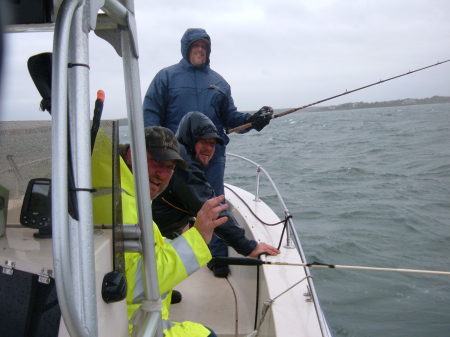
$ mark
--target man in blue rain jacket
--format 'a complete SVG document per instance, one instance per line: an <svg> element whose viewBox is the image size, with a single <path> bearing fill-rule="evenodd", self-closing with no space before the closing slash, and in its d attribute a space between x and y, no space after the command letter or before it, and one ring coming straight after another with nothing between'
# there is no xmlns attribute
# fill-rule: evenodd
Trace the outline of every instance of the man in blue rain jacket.
<svg viewBox="0 0 450 337"><path fill-rule="evenodd" d="M224 144L217 144L214 157L205 168L205 174L208 181L212 186L216 195L224 195L224 187L223 180L225 165L225 147L229 140L225 132L226 129L233 128L248 123L252 123L252 127L246 130L253 128L260 131L269 123L273 113L272 108L266 106L261 108L258 112L251 114L238 112L234 104L229 85L223 77L210 68L211 39L204 29L198 28L190 28L184 34L181 40L181 47L182 59L179 63L160 70L151 83L145 96L143 108L144 112L144 126L154 125L167 127L176 133L180 121L185 114L191 111L199 111L209 117L216 127ZM211 242L210 247L214 256L227 256L227 249L224 243L215 238Z"/></svg>

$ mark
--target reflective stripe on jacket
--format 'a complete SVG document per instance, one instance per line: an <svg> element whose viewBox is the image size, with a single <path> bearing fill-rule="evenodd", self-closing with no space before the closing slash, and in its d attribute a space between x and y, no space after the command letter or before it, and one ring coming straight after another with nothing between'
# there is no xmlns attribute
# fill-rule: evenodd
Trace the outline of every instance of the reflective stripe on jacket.
<svg viewBox="0 0 450 337"><path fill-rule="evenodd" d="M209 249L199 232L193 227L177 239L172 241L164 239L157 226L153 223L156 261L160 294L162 298L162 317L165 323L165 336L208 336L210 331L200 324L192 322L177 323L168 321L172 288L208 262L212 258ZM92 187L97 190L93 197L94 217L94 224L112 224L112 200L108 188L111 192L112 170L111 171L112 145L110 140L104 133L99 131L92 156ZM127 292L127 307L129 320L144 298L143 263L141 253L125 253L126 275L128 287ZM123 220L124 224L137 224L137 216L134 195L133 175L120 157L121 189Z"/></svg>

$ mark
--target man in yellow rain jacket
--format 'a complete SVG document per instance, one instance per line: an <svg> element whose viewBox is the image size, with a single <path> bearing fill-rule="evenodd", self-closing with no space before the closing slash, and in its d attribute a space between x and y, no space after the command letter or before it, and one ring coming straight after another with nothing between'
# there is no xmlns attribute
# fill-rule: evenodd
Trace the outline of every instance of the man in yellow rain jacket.
<svg viewBox="0 0 450 337"><path fill-rule="evenodd" d="M175 336L215 337L215 333L198 323L188 321L180 323L168 321L172 288L208 262L212 258L207 245L211 239L214 229L226 221L226 217L218 218L219 214L228 206L221 203L225 197L220 196L207 201L197 215L197 221L193 227L172 241L164 239L155 223L153 223L155 249L159 288L162 300L162 313L164 332L164 336L169 337ZM184 160L180 157L177 140L171 131L166 128L153 126L145 129L145 134L150 190L150 195L152 200L166 188L171 178L176 165L184 166ZM97 194L94 198L94 223L111 223L111 193L104 193L111 190L111 161L112 149L111 142L107 136L99 134L96 141L92 159L93 187L97 190ZM143 273L142 269L143 263L141 253L126 253L125 257L127 281L128 285L127 296L128 318L130 319L144 300ZM137 217L134 196L134 185L131 170L131 155L129 149L124 153L125 163L121 157L120 162L123 220L123 224L130 224L137 223Z"/></svg>

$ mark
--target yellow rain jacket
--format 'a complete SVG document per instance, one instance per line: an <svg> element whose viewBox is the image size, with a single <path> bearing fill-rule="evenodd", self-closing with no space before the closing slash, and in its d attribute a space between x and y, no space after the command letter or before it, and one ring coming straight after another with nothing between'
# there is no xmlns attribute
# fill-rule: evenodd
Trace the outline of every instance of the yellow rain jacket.
<svg viewBox="0 0 450 337"><path fill-rule="evenodd" d="M162 302L162 315L164 331L164 336L171 337L207 337L211 332L201 324L188 321L180 323L168 321L172 289L191 274L207 263L212 258L209 249L199 232L193 227L174 240L170 240L163 238L156 224L153 222L156 261L160 294ZM112 166L112 144L110 139L100 130L97 137L92 157L92 181L93 187L96 191L93 198L94 224L112 224L112 202L111 198ZM144 275L142 269L143 263L141 253L125 253L126 276L128 286L126 300L129 320L144 299L143 279ZM120 159L121 192L122 204L122 216L124 224L134 224L138 223L134 192L133 175L121 157ZM134 327L130 324L130 333Z"/></svg>

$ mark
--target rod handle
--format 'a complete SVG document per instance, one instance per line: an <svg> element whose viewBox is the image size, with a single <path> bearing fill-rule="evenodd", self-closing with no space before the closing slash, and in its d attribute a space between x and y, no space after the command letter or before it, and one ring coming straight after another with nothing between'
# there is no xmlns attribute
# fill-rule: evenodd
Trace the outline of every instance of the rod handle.
<svg viewBox="0 0 450 337"><path fill-rule="evenodd" d="M265 262L264 261L257 259L253 258L237 257L213 257L211 261L213 263L219 265L251 265L249 266L257 265L261 265Z"/></svg>

